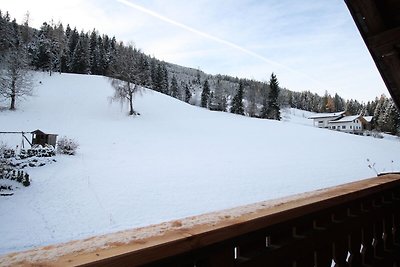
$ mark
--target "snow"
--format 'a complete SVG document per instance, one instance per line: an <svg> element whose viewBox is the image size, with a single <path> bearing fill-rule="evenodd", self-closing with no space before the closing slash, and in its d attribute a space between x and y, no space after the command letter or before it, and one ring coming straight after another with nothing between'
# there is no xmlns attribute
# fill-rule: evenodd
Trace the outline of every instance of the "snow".
<svg viewBox="0 0 400 267"><path fill-rule="evenodd" d="M38 168L29 168L31 186L15 190L13 196L0 198L0 254L24 250L46 245L155 224L305 192L367 178L376 175L367 165L374 163L378 172L400 171L400 141L396 138L377 139L370 137L357 136L313 127L307 112L291 109L284 111L282 122L256 119L226 113L214 112L187 104L146 88L135 100L135 108L142 115L134 117L126 116L126 108L110 101L113 91L107 78L96 76L65 74L49 76L38 72L35 96L17 103L18 110L14 112L3 110L0 114L0 131L30 131L38 129L75 139L80 145L76 156L56 156L57 162ZM0 140L13 146L21 144L21 136L0 135Z"/></svg>
<svg viewBox="0 0 400 267"><path fill-rule="evenodd" d="M310 116L309 119L328 118L331 117L337 117L342 115L346 112L344 111L341 112L331 113L316 113Z"/></svg>
<svg viewBox="0 0 400 267"><path fill-rule="evenodd" d="M367 122L371 123L373 118L373 116L365 116L363 117Z"/></svg>
<svg viewBox="0 0 400 267"><path fill-rule="evenodd" d="M330 123L335 123L348 122L352 122L357 119L361 117L361 115L355 115L351 116L346 116L341 118L337 120L330 121Z"/></svg>

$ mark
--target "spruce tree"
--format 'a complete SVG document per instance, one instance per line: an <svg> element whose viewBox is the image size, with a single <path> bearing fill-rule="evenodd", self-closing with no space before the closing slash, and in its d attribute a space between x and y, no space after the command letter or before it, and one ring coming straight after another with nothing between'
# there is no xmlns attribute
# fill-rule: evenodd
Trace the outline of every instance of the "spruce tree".
<svg viewBox="0 0 400 267"><path fill-rule="evenodd" d="M211 109L213 110L226 112L227 107L227 103L226 94L219 76L219 77L216 83L211 105L210 108Z"/></svg>
<svg viewBox="0 0 400 267"><path fill-rule="evenodd" d="M99 75L100 73L100 63L99 58L100 60L100 54L98 40L99 42L98 38L97 33L95 29L94 28L90 35L89 46L89 55L90 69L90 73L92 74Z"/></svg>
<svg viewBox="0 0 400 267"><path fill-rule="evenodd" d="M201 80L200 69L197 69L196 78L196 80L195 80L198 85L202 84L201 83Z"/></svg>
<svg viewBox="0 0 400 267"><path fill-rule="evenodd" d="M262 104L262 108L260 114L260 118L265 118L263 119L267 118L268 113L268 109L267 94L267 87L265 84L263 87L262 93L263 97Z"/></svg>
<svg viewBox="0 0 400 267"><path fill-rule="evenodd" d="M157 77L157 70L156 59L154 58L150 58L149 69L150 69L150 73L151 87L152 89L156 89L157 87L157 81L156 83Z"/></svg>
<svg viewBox="0 0 400 267"><path fill-rule="evenodd" d="M169 90L169 77L167 67L165 62L163 62L162 67L162 92L166 94L168 94Z"/></svg>
<svg viewBox="0 0 400 267"><path fill-rule="evenodd" d="M192 94L188 85L186 83L185 88L185 102L188 103L189 103L192 96Z"/></svg>
<svg viewBox="0 0 400 267"><path fill-rule="evenodd" d="M1 58L7 50L11 47L12 47L13 32L9 14L7 13L3 15L0 9L0 37L1 35L0 42L0 61L1 63Z"/></svg>
<svg viewBox="0 0 400 267"><path fill-rule="evenodd" d="M204 84L203 85L203 90L201 96L201 107L207 108L208 103L210 96L210 90L208 80L205 80Z"/></svg>
<svg viewBox="0 0 400 267"><path fill-rule="evenodd" d="M256 115L257 109L256 101L256 97L257 85L250 87L249 91L248 92L248 103L247 110L248 116L253 117L257 116Z"/></svg>
<svg viewBox="0 0 400 267"><path fill-rule="evenodd" d="M66 65L68 66L68 72L73 72L72 68L73 63L72 63L74 52L78 43L79 39L79 34L75 27L74 29L70 31L70 34L69 34L67 43L69 55L68 53L67 58L69 60ZM67 31L69 27L67 25Z"/></svg>
<svg viewBox="0 0 400 267"><path fill-rule="evenodd" d="M150 84L150 68L146 55L145 55L139 51L137 51L138 62L139 78L139 84L143 86L151 85Z"/></svg>
<svg viewBox="0 0 400 267"><path fill-rule="evenodd" d="M180 94L179 95L179 90L177 81L175 76L175 74L172 78L171 82L170 91L171 96L175 98L179 98Z"/></svg>
<svg viewBox="0 0 400 267"><path fill-rule="evenodd" d="M270 91L268 95L268 104L266 117L269 119L277 120L281 120L280 109L278 101L279 93L279 84L275 74L273 73L272 72L271 77L269 82L270 90Z"/></svg>
<svg viewBox="0 0 400 267"><path fill-rule="evenodd" d="M44 71L50 69L51 65L51 41L49 35L49 26L47 23L43 23L43 24L40 29L39 33L39 37L36 39L34 53L33 64L36 69Z"/></svg>
<svg viewBox="0 0 400 267"><path fill-rule="evenodd" d="M90 65L89 44L89 39L88 35L82 32L81 33L78 42L76 46L72 57L71 68L71 69L73 73L86 74L90 71Z"/></svg>
<svg viewBox="0 0 400 267"><path fill-rule="evenodd" d="M237 93L234 97L232 102L231 113L233 113L237 114L244 115L243 100L243 84L241 80L239 83L239 88Z"/></svg>

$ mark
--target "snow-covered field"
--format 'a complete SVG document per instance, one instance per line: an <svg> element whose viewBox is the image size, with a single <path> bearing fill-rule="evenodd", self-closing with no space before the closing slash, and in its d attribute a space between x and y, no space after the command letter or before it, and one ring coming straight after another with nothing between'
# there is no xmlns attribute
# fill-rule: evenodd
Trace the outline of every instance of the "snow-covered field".
<svg viewBox="0 0 400 267"><path fill-rule="evenodd" d="M135 100L136 109L142 114L137 117L128 117L118 103L110 103L109 98L114 92L106 78L94 76L55 74L51 77L37 73L37 87L34 96L21 103L18 111L12 112L5 110L0 112L0 131L31 131L37 129L73 138L81 145L76 156L56 156L57 162L43 167L27 169L33 182L30 187L17 189L12 197L0 197L0 254L147 225L313 190L371 177L376 174L367 166L374 163L378 172L400 171L400 143L398 139L377 139L352 135L314 128L311 121L307 119L308 113L293 109L287 111L282 122L254 119L227 113L213 112L187 104L150 90L145 90ZM11 147L21 143L21 137L0 135L0 141L7 141Z"/></svg>

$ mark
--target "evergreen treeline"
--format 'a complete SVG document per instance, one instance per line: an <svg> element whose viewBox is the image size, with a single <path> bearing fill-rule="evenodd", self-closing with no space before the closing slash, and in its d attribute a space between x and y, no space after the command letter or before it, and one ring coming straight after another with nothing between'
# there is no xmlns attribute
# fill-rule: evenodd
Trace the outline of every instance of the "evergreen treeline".
<svg viewBox="0 0 400 267"><path fill-rule="evenodd" d="M276 119L280 119L280 108L291 107L314 112L334 112L347 110L349 114L360 114L374 116L375 127L379 130L395 133L399 133L399 114L392 100L383 96L367 103L361 103L356 100L345 100L336 93L333 97L327 92L322 96L307 91L303 92L294 92L278 86L278 81L275 75L271 75L269 82L262 82L223 75L208 75L201 71L164 62L145 54L138 49L118 41L113 37L98 33L95 29L89 32L83 32L69 26L64 27L61 23L43 23L39 30L29 27L28 18L22 25L18 25L15 20L11 20L8 13L4 14L0 11L0 63L3 67L9 51L19 50L19 58L27 58L26 65L35 70L47 71L51 74L57 72L102 75L115 78L124 79L116 70L120 69L126 59L126 53L133 61L132 66L134 74L131 80L137 84L172 96L188 103L215 110L235 113L253 117Z"/></svg>

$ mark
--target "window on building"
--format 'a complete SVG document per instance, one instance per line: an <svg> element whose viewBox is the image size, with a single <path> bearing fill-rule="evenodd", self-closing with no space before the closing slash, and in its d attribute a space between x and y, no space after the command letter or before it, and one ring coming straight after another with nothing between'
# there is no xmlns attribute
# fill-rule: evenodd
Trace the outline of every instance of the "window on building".
<svg viewBox="0 0 400 267"><path fill-rule="evenodd" d="M343 124L342 129L346 129L346 126L344 125Z"/></svg>
<svg viewBox="0 0 400 267"><path fill-rule="evenodd" d="M350 126L350 129L352 129L352 126Z"/></svg>

